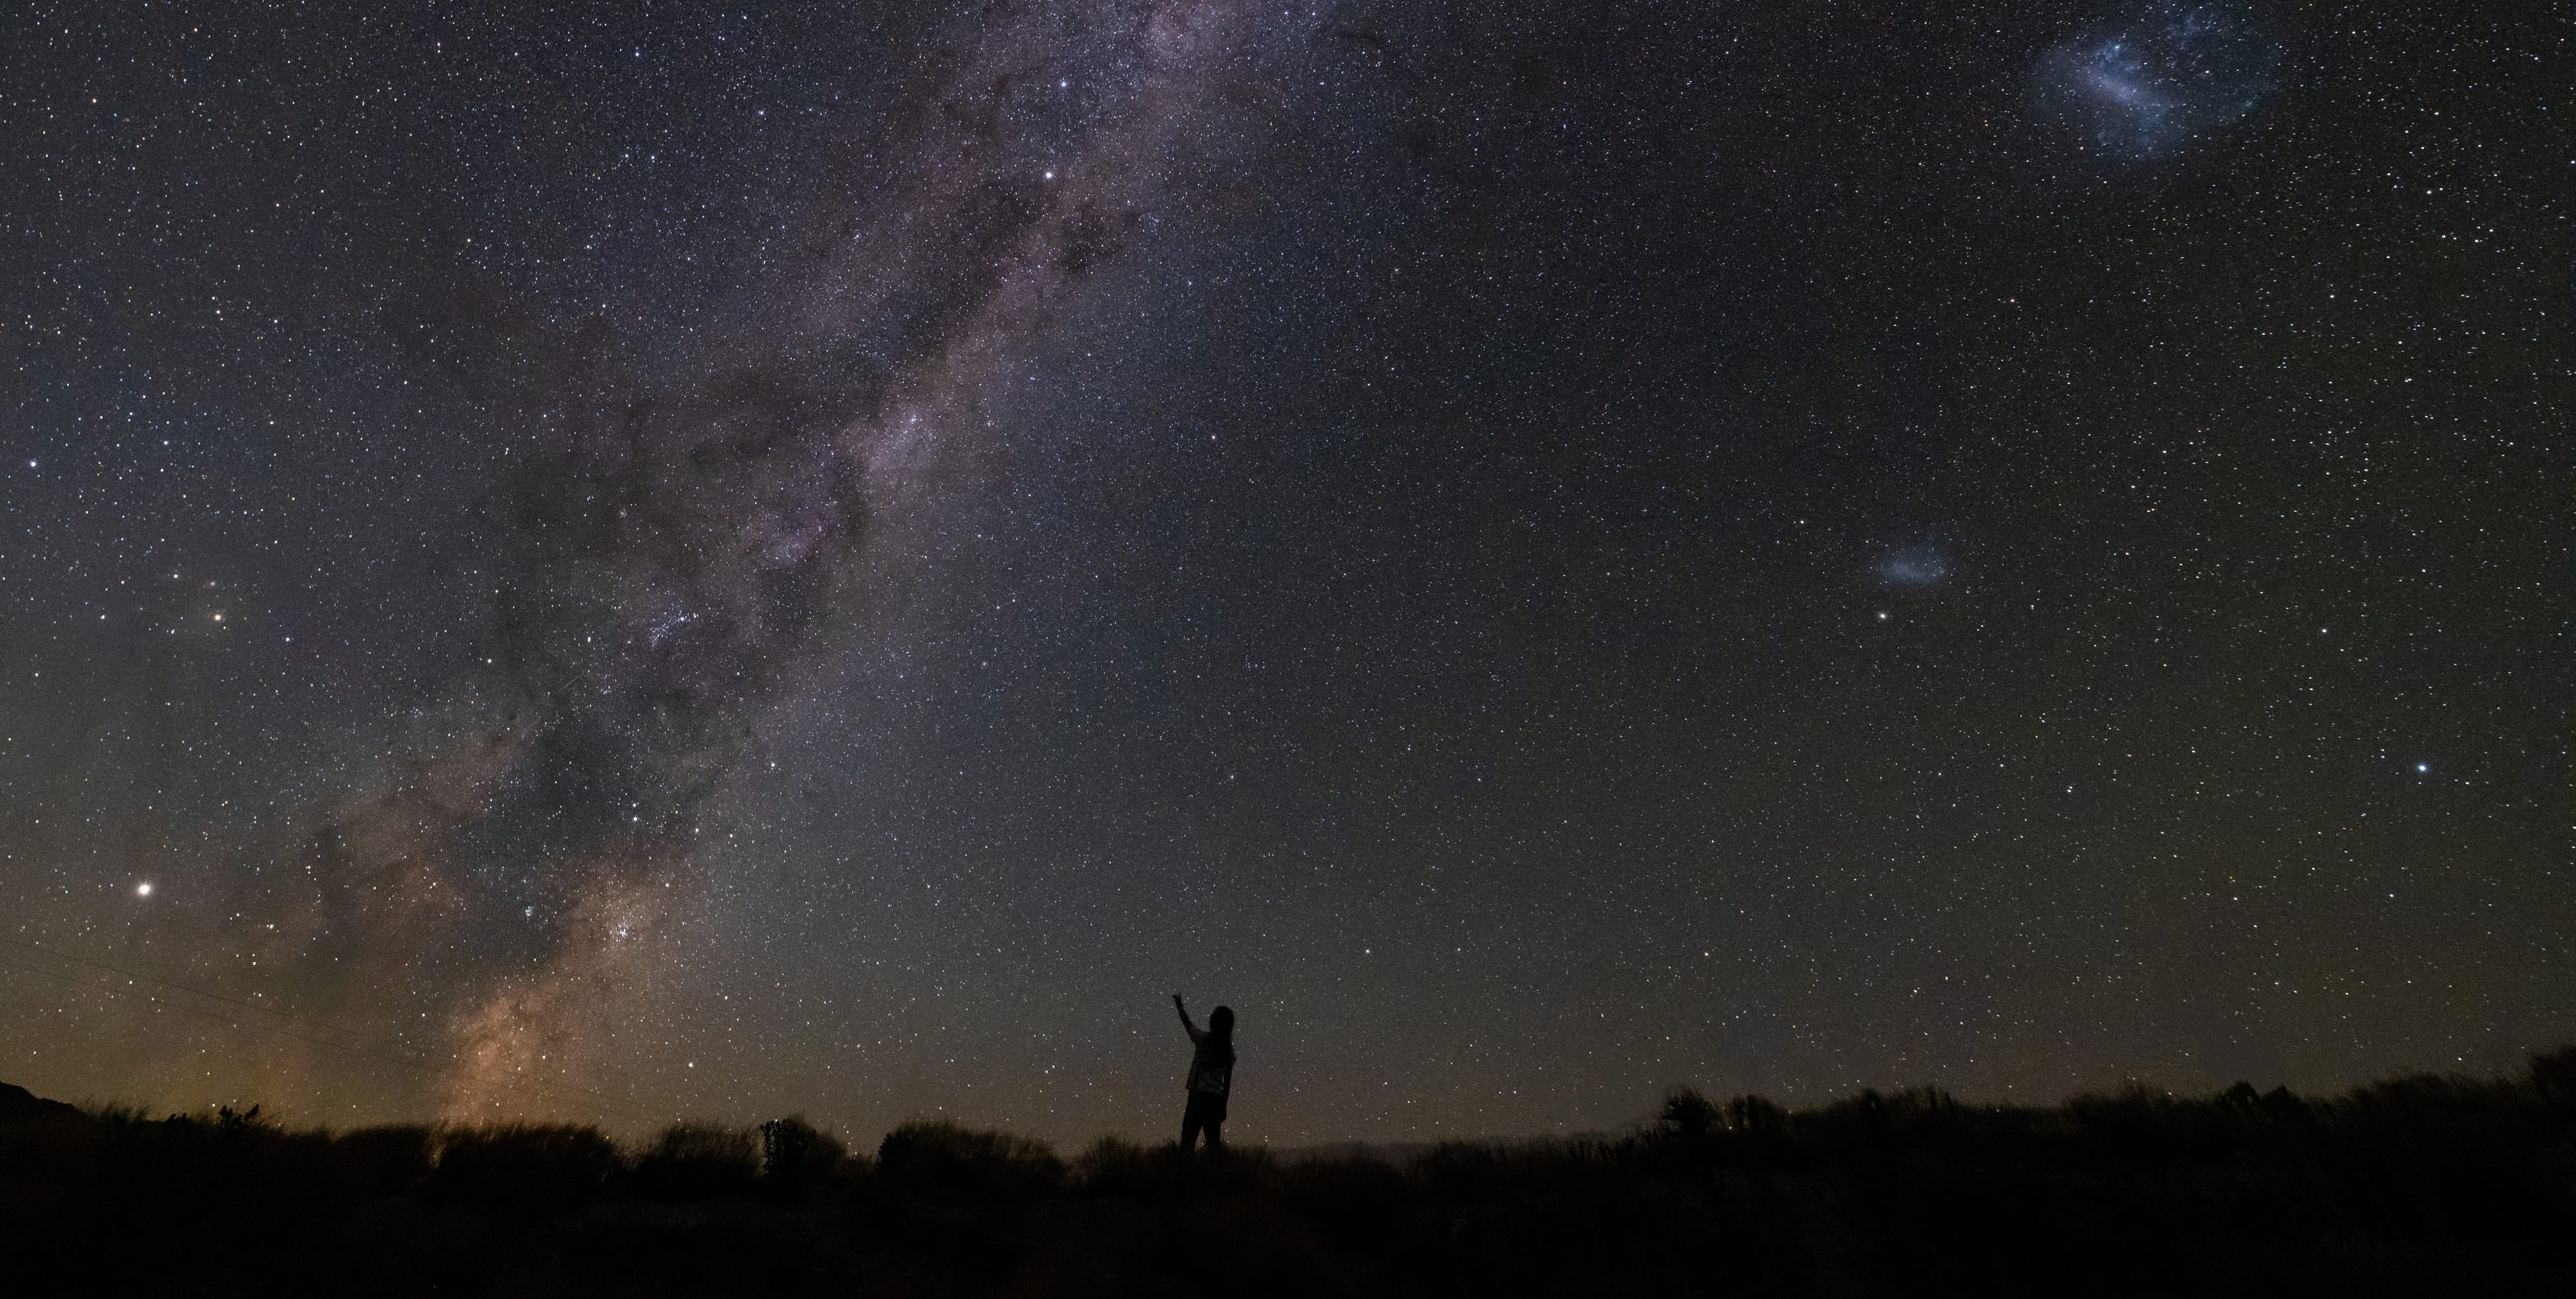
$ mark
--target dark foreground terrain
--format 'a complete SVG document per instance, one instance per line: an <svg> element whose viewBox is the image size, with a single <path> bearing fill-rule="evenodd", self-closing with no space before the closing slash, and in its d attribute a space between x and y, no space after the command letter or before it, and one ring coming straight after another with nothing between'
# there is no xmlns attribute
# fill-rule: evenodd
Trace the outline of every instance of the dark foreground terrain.
<svg viewBox="0 0 2576 1299"><path fill-rule="evenodd" d="M2201 1100L2140 1093L2081 1099L2051 1110L1966 1107L1936 1092L1864 1095L1808 1112L1676 1093L1651 1129L1626 1137L1542 1143L1445 1145L1406 1160L1242 1154L1210 1162L1108 1141L1069 1161L1025 1140L938 1124L906 1125L863 1158L794 1119L746 1131L682 1125L631 1151L584 1127L283 1131L250 1114L154 1119L0 1094L0 1291L34 1294L544 1294L1175 1295L2576 1294L2576 1051L2563 1051L2516 1080L2405 1079L2322 1100L2242 1088Z"/></svg>

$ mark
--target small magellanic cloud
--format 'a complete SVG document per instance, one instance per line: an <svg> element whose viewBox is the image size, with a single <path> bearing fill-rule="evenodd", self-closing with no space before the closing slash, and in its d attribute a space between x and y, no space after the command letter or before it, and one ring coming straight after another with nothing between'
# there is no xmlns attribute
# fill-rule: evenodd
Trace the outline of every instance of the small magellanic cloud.
<svg viewBox="0 0 2576 1299"><path fill-rule="evenodd" d="M1955 563L1948 549L1936 543L1918 543L1890 551L1879 559L1875 569L1879 580L1891 586L1915 588L1930 588L1947 584L1955 574Z"/></svg>

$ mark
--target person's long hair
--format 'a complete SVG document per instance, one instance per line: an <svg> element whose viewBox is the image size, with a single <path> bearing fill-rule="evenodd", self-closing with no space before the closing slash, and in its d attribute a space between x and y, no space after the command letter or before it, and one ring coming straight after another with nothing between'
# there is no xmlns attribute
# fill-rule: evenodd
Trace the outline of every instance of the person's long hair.
<svg viewBox="0 0 2576 1299"><path fill-rule="evenodd" d="M1235 1018L1230 1007L1219 1005L1210 1012L1208 1023L1209 1034L1229 1058L1232 1054L1231 1039Z"/></svg>

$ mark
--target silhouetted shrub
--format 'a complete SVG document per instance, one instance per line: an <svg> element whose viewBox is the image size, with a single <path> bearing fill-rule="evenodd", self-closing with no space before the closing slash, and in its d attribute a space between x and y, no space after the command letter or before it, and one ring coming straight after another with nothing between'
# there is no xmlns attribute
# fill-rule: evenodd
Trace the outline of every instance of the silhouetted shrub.
<svg viewBox="0 0 2576 1299"><path fill-rule="evenodd" d="M2547 1104L2562 1108L2576 1108L2576 1045L2533 1058L2530 1070L2531 1082L2538 1096Z"/></svg>
<svg viewBox="0 0 2576 1299"><path fill-rule="evenodd" d="M1723 1126L1721 1111L1696 1090L1685 1086L1675 1089L1666 1096L1654 1125L1654 1134L1694 1146L1706 1144Z"/></svg>
<svg viewBox="0 0 2576 1299"><path fill-rule="evenodd" d="M1789 1136L1790 1120L1789 1112L1774 1102L1758 1096L1745 1095L1734 1098L1726 1104L1726 1119L1728 1128L1737 1135L1766 1140L1781 1140Z"/></svg>
<svg viewBox="0 0 2576 1299"><path fill-rule="evenodd" d="M1022 1197L1054 1189L1065 1180L1066 1166L1041 1142L1007 1133L971 1130L945 1120L913 1120L902 1125L881 1140L877 1161L877 1176L885 1184L908 1192L956 1197Z"/></svg>
<svg viewBox="0 0 2576 1299"><path fill-rule="evenodd" d="M1171 1185L1173 1170L1168 1156L1177 1152L1175 1148L1148 1148L1117 1136L1102 1137L1076 1159L1071 1171L1077 1183L1086 1192L1139 1199L1159 1193Z"/></svg>
<svg viewBox="0 0 2576 1299"><path fill-rule="evenodd" d="M749 1193L761 1169L761 1144L753 1132L700 1123L679 1123L663 1129L636 1160L633 1171L635 1183L643 1194L664 1200L706 1200Z"/></svg>
<svg viewBox="0 0 2576 1299"><path fill-rule="evenodd" d="M792 1195L806 1194L833 1181L848 1163L847 1151L833 1135L816 1129L799 1115L765 1122L760 1127L760 1165L762 1182L774 1191Z"/></svg>
<svg viewBox="0 0 2576 1299"><path fill-rule="evenodd" d="M488 1128L453 1130L441 1138L435 1171L423 1182L424 1197L432 1202L462 1202L496 1206L519 1212L552 1213L592 1201L604 1193L610 1179L624 1168L617 1147L596 1129L569 1125L502 1125Z"/></svg>
<svg viewBox="0 0 2576 1299"><path fill-rule="evenodd" d="M424 1125L364 1127L338 1136L331 1144L332 1159L351 1194L367 1197L387 1197L407 1194L429 1176L436 1164L436 1132Z"/></svg>

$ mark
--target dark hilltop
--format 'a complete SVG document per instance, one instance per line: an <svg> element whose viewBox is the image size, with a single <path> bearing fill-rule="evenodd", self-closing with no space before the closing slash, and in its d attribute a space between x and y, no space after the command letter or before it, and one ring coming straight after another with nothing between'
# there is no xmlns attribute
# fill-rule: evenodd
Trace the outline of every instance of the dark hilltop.
<svg viewBox="0 0 2576 1299"><path fill-rule="evenodd" d="M153 1117L129 1108L80 1108L0 1089L0 1256L27 1293L489 1295L1897 1295L1901 1294L2280 1295L2545 1294L2576 1273L2576 1048L2537 1058L2515 1079L2394 1078L2327 1099L2239 1085L2212 1097L2136 1089L2037 1109L1968 1105L1938 1091L1867 1092L1807 1111L1677 1089L1638 1131L1570 1140L1449 1143L1383 1158L1355 1149L1195 1158L1108 1138L1072 1158L1025 1138L932 1121L904 1124L864 1154L794 1117L746 1129L683 1123L631 1147L581 1125L293 1131L250 1111Z"/></svg>

